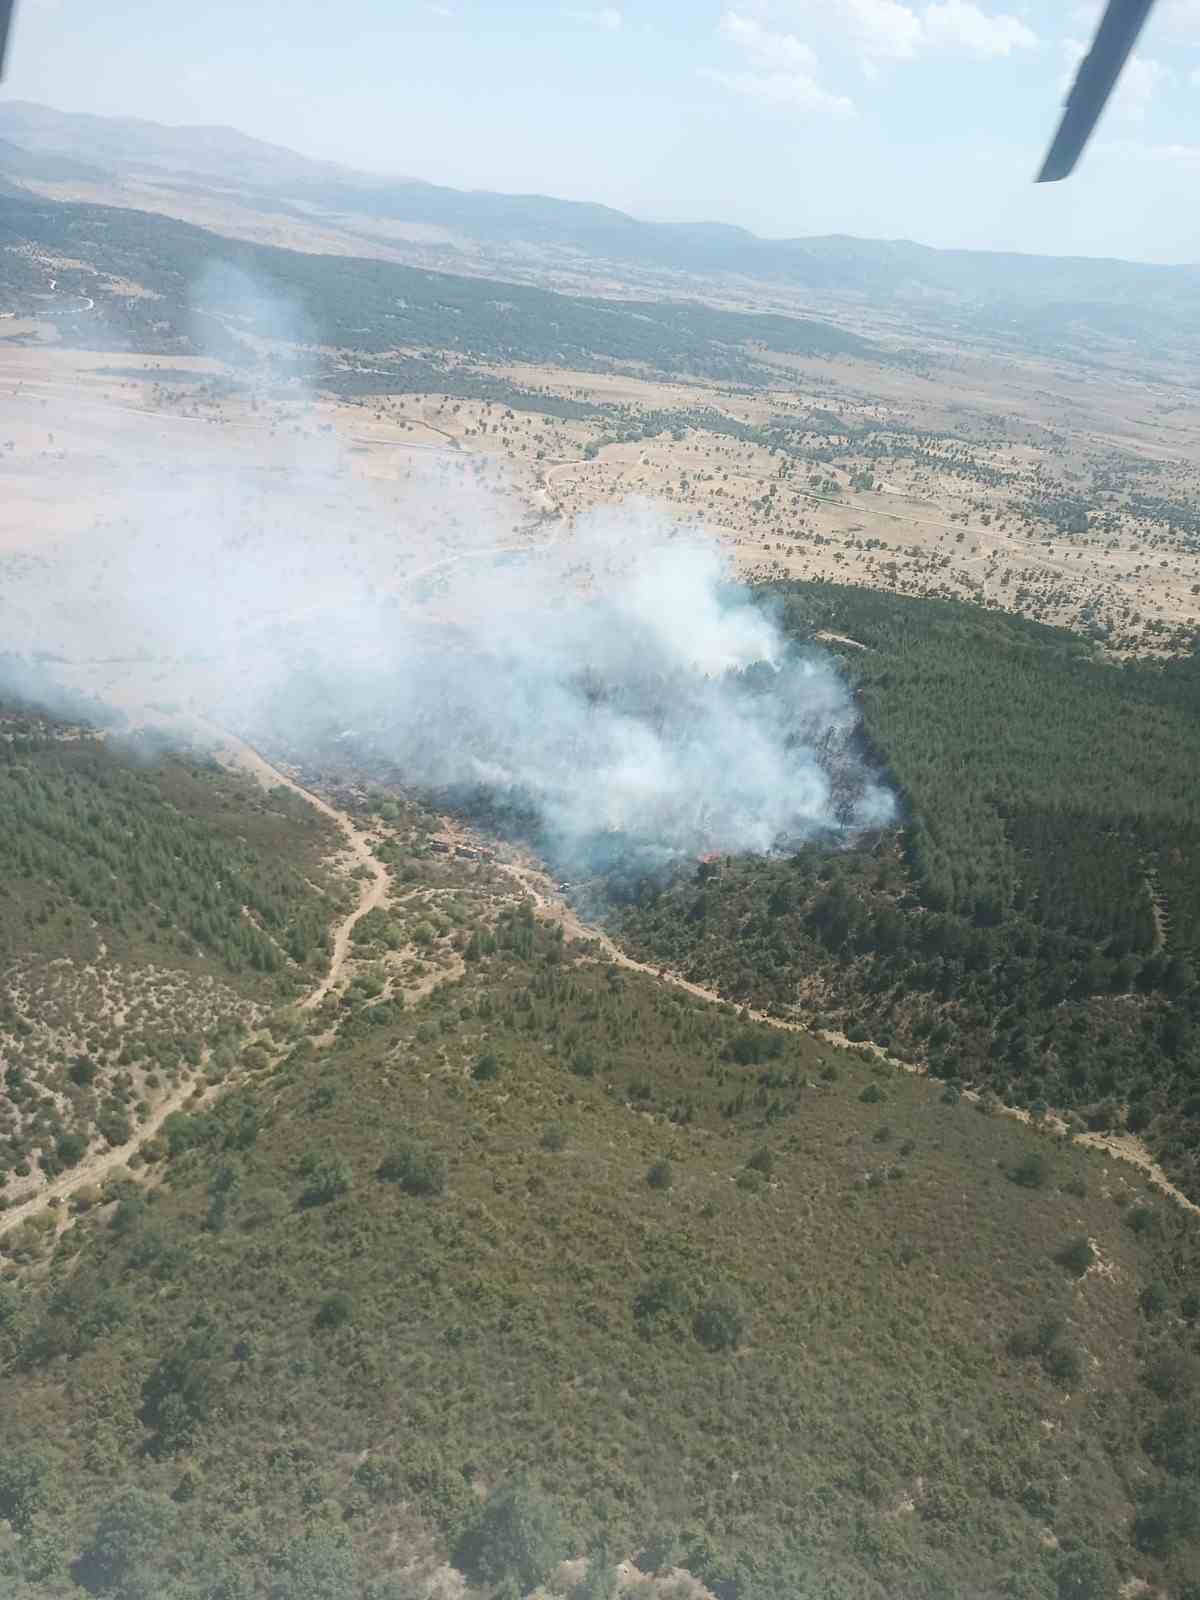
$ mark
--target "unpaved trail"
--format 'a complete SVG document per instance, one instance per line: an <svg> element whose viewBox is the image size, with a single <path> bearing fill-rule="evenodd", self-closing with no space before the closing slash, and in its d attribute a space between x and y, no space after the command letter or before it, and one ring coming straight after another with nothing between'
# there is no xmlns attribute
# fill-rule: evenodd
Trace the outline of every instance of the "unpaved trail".
<svg viewBox="0 0 1200 1600"><path fill-rule="evenodd" d="M598 455L590 458L586 457L572 458L558 461L548 465L541 474L537 492L541 494L551 515L561 515L561 502L555 497L552 487L552 481L555 474L575 468L592 464L600 459Z"/></svg>
<svg viewBox="0 0 1200 1600"><path fill-rule="evenodd" d="M345 837L352 856L372 874L363 886L358 905L337 925L329 968L317 987L300 1001L297 1009L310 1010L316 1008L339 980L348 955L353 929L360 918L384 901L390 884L387 870L375 856L368 841L350 817L279 770L245 742L205 722L204 731L219 738L218 760L254 777L265 789L283 785L336 823ZM157 1134L171 1115L190 1103L198 1107L215 1097L223 1086L211 1085L197 1093L198 1081L184 1083L156 1105L130 1141L119 1147L92 1154L66 1173L31 1193L27 1198L0 1215L0 1236L45 1210L53 1199L63 1200L80 1189L97 1184L114 1171L126 1166L143 1142Z"/></svg>
<svg viewBox="0 0 1200 1600"><path fill-rule="evenodd" d="M844 1049L867 1050L891 1067L919 1076L927 1075L924 1068L888 1055L879 1045L853 1043L845 1035L832 1030L819 1030L732 1002L714 990L692 982L670 971L630 958L604 933L583 923L555 889L552 880L537 868L521 863L497 861L497 867L520 884L539 916L563 928L565 936L597 945L608 960L625 969L636 971L681 989L705 1003L730 1006L757 1023L787 1031L805 1033ZM1200 1207L1175 1186L1138 1137L1131 1134L1075 1133L1074 1142L1136 1166L1151 1184L1191 1214L1200 1215ZM1053 1135L1067 1133L1067 1125L1061 1115L1051 1112L1039 1124L1025 1108L997 1105L996 1112ZM978 1091L964 1090L964 1099L980 1101Z"/></svg>
<svg viewBox="0 0 1200 1600"><path fill-rule="evenodd" d="M124 1145L87 1157L76 1167L30 1194L28 1198L0 1215L0 1236L44 1210L53 1199L63 1200L81 1188L99 1183L116 1169L127 1166L130 1159L144 1142L158 1133L169 1116L193 1100L198 1085L194 1080L181 1085L154 1108L145 1122L140 1125L132 1139ZM197 1097L196 1104L206 1101L216 1092L214 1085Z"/></svg>
<svg viewBox="0 0 1200 1600"><path fill-rule="evenodd" d="M375 855L367 838L348 815L303 786L274 766L253 747L222 730L219 757L224 764L248 773L266 789L283 786L302 798L316 810L336 823L346 839L349 851L358 864L366 869L371 876L364 882L358 905L341 921L336 930L329 968L321 983L298 1003L299 1010L315 1010L339 981L348 956L354 927L368 912L380 906L387 897L389 882L387 870Z"/></svg>

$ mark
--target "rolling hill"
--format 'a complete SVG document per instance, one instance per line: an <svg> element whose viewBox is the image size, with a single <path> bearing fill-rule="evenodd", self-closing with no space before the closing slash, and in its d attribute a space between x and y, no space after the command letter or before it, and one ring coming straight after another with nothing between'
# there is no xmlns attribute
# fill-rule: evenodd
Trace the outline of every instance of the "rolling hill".
<svg viewBox="0 0 1200 1600"><path fill-rule="evenodd" d="M374 246L392 259L406 248L413 263L507 276L588 267L637 280L687 279L691 295L724 282L801 291L814 305L886 307L920 329L945 331L1005 348L1086 354L1090 347L1137 349L1145 356L1197 355L1200 266L1161 266L1091 258L1054 258L1009 253L935 249L910 241L831 236L767 239L735 226L715 222L665 223L636 218L610 207L543 196L457 190L404 177L381 177L309 158L227 128L171 127L143 121L66 113L26 102L0 101L0 135L42 160L84 164L111 173L117 203L146 204L143 188L133 202L120 200L121 178L152 175L166 209L190 187L238 199L240 208L345 229L366 253ZM396 224L434 231L436 243L397 236Z"/></svg>
<svg viewBox="0 0 1200 1600"><path fill-rule="evenodd" d="M12 1599L403 1600L441 1595L612 1594L618 1578L629 1597L711 1593L726 1600L808 1597L1108 1600L1133 1579L1188 1595L1199 1574L1190 1518L1195 1452L1196 1229L1135 1171L978 1108L954 1091L798 1029L763 1026L619 964L533 915L508 874L487 861L434 849L434 819L401 798L375 795L360 815L393 884L389 904L356 935L352 981L309 1014L278 1014L234 1062L223 1097L199 1090L125 1170L0 1234L0 1581ZM394 946L413 925L459 956L440 983L408 1005L388 996Z"/></svg>

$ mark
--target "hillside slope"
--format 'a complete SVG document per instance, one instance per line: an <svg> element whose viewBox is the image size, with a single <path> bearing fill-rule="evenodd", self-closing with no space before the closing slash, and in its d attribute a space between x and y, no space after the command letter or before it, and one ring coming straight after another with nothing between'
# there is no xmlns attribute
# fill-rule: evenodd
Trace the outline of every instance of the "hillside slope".
<svg viewBox="0 0 1200 1600"><path fill-rule="evenodd" d="M778 382L761 353L855 356L891 364L907 358L825 321L777 315L723 311L694 301L632 302L568 296L528 286L428 272L372 259L325 256L246 243L147 212L29 199L7 204L0 219L0 309L21 309L53 280L59 294L85 295L97 303L86 317L72 312L63 332L76 346L217 355L241 363L252 357L245 335L279 336L281 319L292 342L376 355L427 350L441 366L455 357L574 365L583 368L616 363L759 384ZM130 282L143 292L131 297Z"/></svg>
<svg viewBox="0 0 1200 1600"><path fill-rule="evenodd" d="M649 879L610 878L597 886L621 935L643 959L666 963L737 1001L816 1014L854 1039L871 1039L946 1077L982 1088L1010 1104L1074 1115L1078 1127L1141 1133L1187 1193L1200 1198L1200 989L1200 891L1194 869L1199 814L1193 778L1200 759L1196 658L1117 666L1070 633L961 603L919 600L830 584L794 584L763 591L801 647L819 632L833 641L854 681L867 741L904 799L900 823L839 853L817 845L786 857L748 858Z"/></svg>
<svg viewBox="0 0 1200 1600"><path fill-rule="evenodd" d="M913 326L1013 348L1091 356L1107 346L1135 353L1139 362L1186 353L1194 361L1200 269L1089 258L1054 258L999 252L934 249L911 241L832 236L765 239L737 226L713 222L663 223L639 219L607 206L544 196L458 190L410 179L381 177L318 161L226 128L168 126L137 120L66 113L26 102L0 102L0 135L42 156L100 165L114 173L119 204L121 177L152 177L133 204L144 204L156 186L166 211L195 195L237 197L236 209L338 229L393 259L407 246L412 262L501 276L587 270L660 281L677 277L680 293L696 293L697 280L793 288L832 305L866 304L911 319Z"/></svg>
<svg viewBox="0 0 1200 1600"><path fill-rule="evenodd" d="M589 1593L607 1592L610 1563L639 1550L648 1570L681 1561L723 1597L1114 1596L1123 1577L1165 1581L1179 1594L1200 1576L1186 1505L1193 1440L1196 1231L1127 1169L974 1110L952 1093L798 1034L761 1027L599 960L534 919L507 876L489 863L436 853L421 813L380 801L377 848L431 921L452 928L467 969L402 1013L368 980L396 937L382 915L360 930L361 977L270 1053L214 1111L175 1117L148 1156L150 1183L116 1182L52 1244L9 1253L0 1303L1 1509L12 1529L0 1552L13 1600L80 1595L383 1600L445 1592L450 1558L482 1594L530 1590L565 1556L595 1552Z"/></svg>

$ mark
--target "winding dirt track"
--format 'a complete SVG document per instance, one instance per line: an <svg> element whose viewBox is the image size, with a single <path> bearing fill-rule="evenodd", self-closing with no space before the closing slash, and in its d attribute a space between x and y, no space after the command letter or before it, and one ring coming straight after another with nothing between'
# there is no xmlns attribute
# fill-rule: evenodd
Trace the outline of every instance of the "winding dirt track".
<svg viewBox="0 0 1200 1600"><path fill-rule="evenodd" d="M342 921L335 932L333 950L328 971L318 986L298 1003L299 1010L314 1010L338 982L348 956L354 927L365 914L381 905L387 896L389 881L387 870L374 854L369 842L347 813L339 810L277 769L252 747L224 732L219 757L225 765L241 770L252 776L265 788L283 786L302 798L319 812L335 822L346 838L349 851L359 865L367 869L371 877L364 882L358 905Z"/></svg>
<svg viewBox="0 0 1200 1600"><path fill-rule="evenodd" d="M588 941L602 950L606 958L622 968L642 973L680 989L708 1004L737 1005L715 991L666 970L628 957L605 933L583 924L567 903L558 895L549 876L528 865L497 862L497 866L520 885L540 916L562 927L566 937ZM1149 1183L1192 1214L1200 1216L1200 1207L1174 1185L1137 1136L1130 1134L1081 1133L1074 1135L1074 1142L1138 1167ZM815 1030L800 1022L792 1022L752 1008L736 1007L754 1021L786 1031L808 1033L844 1049L867 1049L894 1069L923 1077L924 1069L890 1056L877 1045L856 1045L842 1034L829 1030ZM1064 1118L1051 1112L1039 1125L1025 1108L997 1105L997 1112L1055 1136L1068 1131ZM966 1090L963 1097L976 1102L981 1098L977 1091Z"/></svg>
<svg viewBox="0 0 1200 1600"><path fill-rule="evenodd" d="M25 1200L0 1215L0 1236L44 1211L54 1199L65 1199L81 1188L97 1184L113 1172L125 1166L144 1141L156 1134L169 1116L191 1102L199 1105L213 1094L213 1089L203 1092L193 1101L197 1085L190 1081L180 1086L156 1106L128 1143L88 1157L67 1173L36 1190Z"/></svg>
<svg viewBox="0 0 1200 1600"><path fill-rule="evenodd" d="M352 819L278 770L249 745L221 730L205 725L207 733L220 735L219 759L226 765L248 773L266 789L283 785L335 822L345 837L351 855L370 872L356 906L337 926L329 968L319 984L298 1003L301 1010L316 1008L339 980L348 956L353 929L358 920L385 899L389 883L387 872ZM156 1105L128 1143L87 1157L76 1167L30 1194L26 1199L0 1215L0 1236L44 1211L53 1199L64 1200L80 1189L97 1184L127 1164L143 1142L158 1133L169 1116L190 1104L198 1107L216 1096L218 1085L199 1090L194 1080L182 1084Z"/></svg>
<svg viewBox="0 0 1200 1600"><path fill-rule="evenodd" d="M267 788L283 785L335 822L345 837L351 855L369 871L357 906L338 924L329 969L318 985L298 1005L303 1011L317 1007L339 980L348 955L353 929L359 919L385 899L389 883L387 871L352 818L281 772L248 744L208 724L208 731L220 733L220 759L227 765L246 772ZM614 964L670 984L707 1004L733 1004L715 991L625 954L606 934L583 923L556 891L550 878L534 866L500 862L496 865L519 885L539 916L560 926L567 937L588 942ZM157 1133L169 1116L187 1104L202 1105L218 1094L218 1085L197 1093L195 1084L188 1082L158 1104L128 1144L91 1157L0 1216L0 1235L41 1212L56 1198L60 1200L125 1166L143 1141ZM1075 1142L1136 1166L1150 1183L1192 1214L1200 1215L1200 1207L1177 1189L1135 1135L1077 1134ZM750 1008L737 1008L759 1023L790 1032L814 1033L803 1023L790 1021ZM919 1074L923 1071L870 1045L875 1054L897 1069ZM816 1035L843 1048L855 1048L844 1036L826 1030ZM999 1111L1035 1127L1030 1114L1020 1108L998 1107ZM1065 1128L1060 1119L1049 1117L1043 1126L1052 1134ZM452 838L458 831L447 818L446 831ZM965 1091L968 1098L979 1099L972 1091Z"/></svg>

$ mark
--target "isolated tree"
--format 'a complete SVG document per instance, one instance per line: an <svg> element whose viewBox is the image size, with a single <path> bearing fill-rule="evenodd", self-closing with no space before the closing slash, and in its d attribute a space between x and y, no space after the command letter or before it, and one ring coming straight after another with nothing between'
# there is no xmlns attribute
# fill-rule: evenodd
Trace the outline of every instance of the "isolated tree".
<svg viewBox="0 0 1200 1600"><path fill-rule="evenodd" d="M79 1572L85 1586L98 1592L120 1591L139 1566L161 1550L174 1528L178 1515L176 1506L163 1496L149 1493L136 1487L127 1487L109 1500L99 1515L93 1537L80 1557Z"/></svg>
<svg viewBox="0 0 1200 1600"><path fill-rule="evenodd" d="M290 1544L279 1561L279 1576L272 1588L272 1600L343 1600L356 1593L356 1565L353 1550L346 1536L340 1532L312 1532Z"/></svg>
<svg viewBox="0 0 1200 1600"><path fill-rule="evenodd" d="M307 1181L300 1198L300 1204L306 1208L330 1203L348 1191L352 1181L352 1173L348 1163L341 1158L334 1157L314 1162L306 1175Z"/></svg>
<svg viewBox="0 0 1200 1600"><path fill-rule="evenodd" d="M1051 1174L1051 1164L1042 1152L1034 1151L1026 1155L1009 1173L1010 1180L1020 1186L1031 1188L1042 1188L1048 1182Z"/></svg>
<svg viewBox="0 0 1200 1600"><path fill-rule="evenodd" d="M514 1583L523 1595L542 1583L567 1552L567 1534L556 1506L526 1479L520 1479L495 1491L471 1520L455 1545L454 1561L473 1581L490 1584Z"/></svg>
<svg viewBox="0 0 1200 1600"><path fill-rule="evenodd" d="M1107 1555L1088 1546L1081 1546L1060 1556L1055 1575L1059 1600L1105 1600L1113 1593L1113 1574Z"/></svg>
<svg viewBox="0 0 1200 1600"><path fill-rule="evenodd" d="M738 1347L744 1331L745 1317L739 1302L730 1292L722 1291L711 1295L697 1310L693 1324L694 1336L704 1348L714 1352Z"/></svg>
<svg viewBox="0 0 1200 1600"><path fill-rule="evenodd" d="M396 1147L381 1163L377 1170L379 1180L397 1184L405 1193L414 1196L428 1196L440 1194L445 1190L447 1175L447 1162L442 1154L414 1141L405 1141Z"/></svg>
<svg viewBox="0 0 1200 1600"><path fill-rule="evenodd" d="M1079 1277L1086 1273L1095 1260L1095 1251L1087 1234L1072 1236L1056 1253L1055 1261L1074 1276Z"/></svg>
<svg viewBox="0 0 1200 1600"><path fill-rule="evenodd" d="M46 1505L50 1497L53 1475L50 1461L37 1450L18 1448L0 1453L0 1518L7 1520L19 1534L26 1531L39 1511Z"/></svg>
<svg viewBox="0 0 1200 1600"><path fill-rule="evenodd" d="M320 1304L314 1320L317 1327L323 1329L331 1329L345 1325L351 1320L353 1313L353 1302L348 1294L339 1291L325 1297Z"/></svg>

